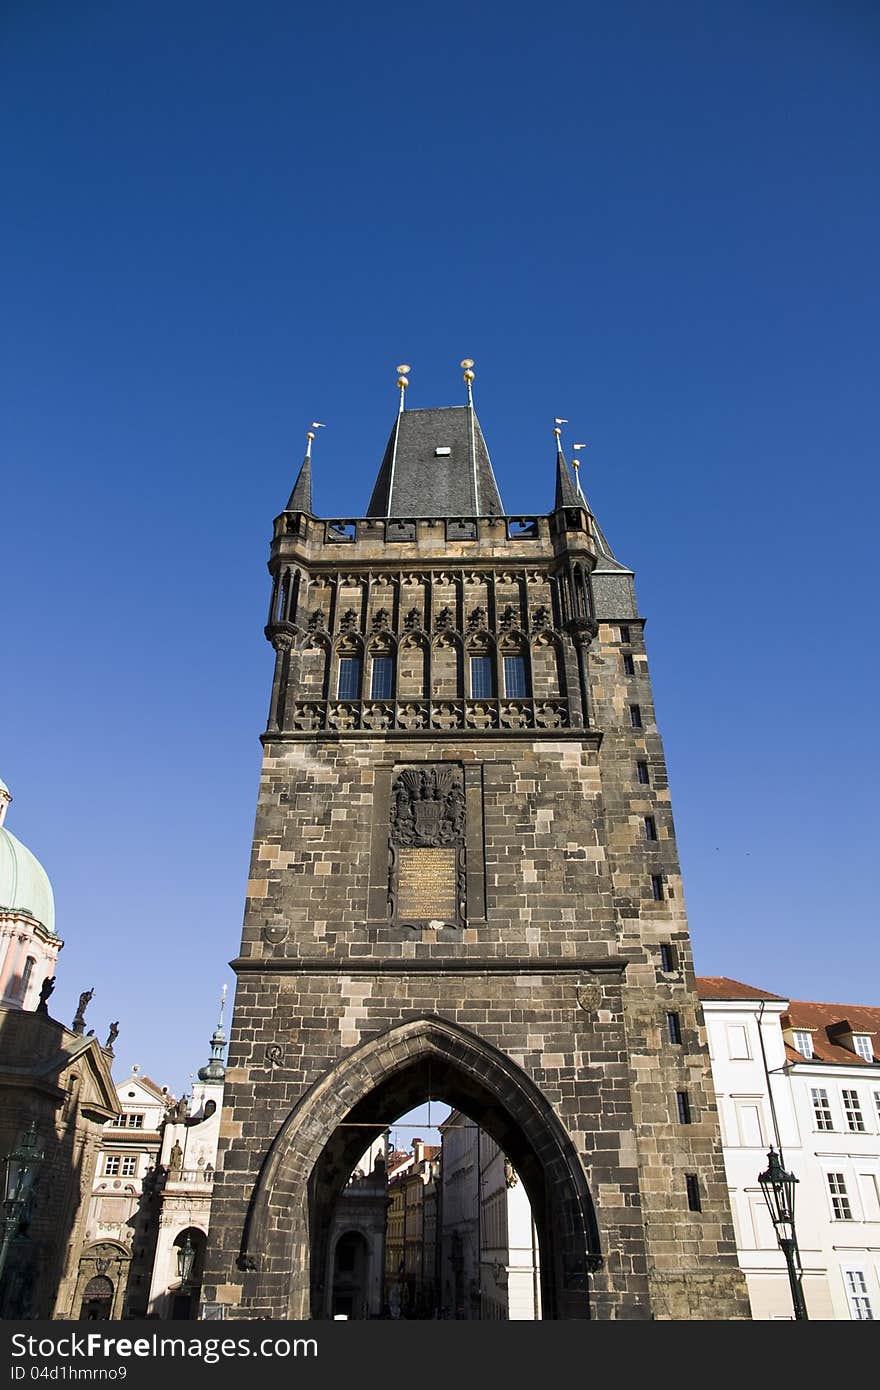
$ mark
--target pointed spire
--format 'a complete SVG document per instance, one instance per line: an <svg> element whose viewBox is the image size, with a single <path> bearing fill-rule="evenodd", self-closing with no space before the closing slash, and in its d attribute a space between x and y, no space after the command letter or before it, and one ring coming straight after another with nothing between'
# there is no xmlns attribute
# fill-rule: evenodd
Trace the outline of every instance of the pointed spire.
<svg viewBox="0 0 880 1390"><path fill-rule="evenodd" d="M312 514L311 469L311 450L316 430L326 426L321 422L312 422L307 434L306 449L304 459L285 510Z"/></svg>
<svg viewBox="0 0 880 1390"><path fill-rule="evenodd" d="M553 432L556 439L557 458L555 510L565 507L580 507L585 504L576 487L568 464L562 451L561 434L561 426L568 422L558 416L554 422L554 428Z"/></svg>

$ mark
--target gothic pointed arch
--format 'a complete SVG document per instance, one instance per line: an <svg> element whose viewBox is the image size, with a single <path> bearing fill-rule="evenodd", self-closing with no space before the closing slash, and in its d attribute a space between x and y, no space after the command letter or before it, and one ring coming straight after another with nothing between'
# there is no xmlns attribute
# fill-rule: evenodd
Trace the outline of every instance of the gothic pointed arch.
<svg viewBox="0 0 880 1390"><path fill-rule="evenodd" d="M504 1149L520 1174L529 1195L542 1246L543 1305L546 1317L589 1317L588 1276L601 1259L597 1220L582 1161L550 1103L516 1063L472 1032L440 1016L429 1015L395 1026L354 1050L316 1082L291 1111L270 1144L253 1191L240 1250L240 1265L273 1287L311 1252L311 1286L314 1307L323 1303L329 1224L334 1204L363 1148L384 1130L391 1112L398 1113L430 1095L455 1105L471 1116ZM289 1306L275 1316L309 1316L295 1293Z"/></svg>

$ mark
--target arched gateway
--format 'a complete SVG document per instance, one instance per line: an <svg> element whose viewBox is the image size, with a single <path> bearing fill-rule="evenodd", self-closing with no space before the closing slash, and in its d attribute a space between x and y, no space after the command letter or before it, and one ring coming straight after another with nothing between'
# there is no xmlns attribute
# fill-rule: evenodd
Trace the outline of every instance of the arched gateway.
<svg viewBox="0 0 880 1390"><path fill-rule="evenodd" d="M466 1111L509 1154L527 1189L539 1234L542 1256L542 1303L547 1317L588 1318L588 1272L600 1262L599 1236L582 1162L550 1105L519 1067L473 1034L438 1017L416 1020L389 1030L350 1054L309 1090L279 1130L265 1159L252 1198L239 1261L248 1269L272 1271L272 1260L264 1254L274 1247L280 1272L293 1268L298 1253L310 1255L308 1303L304 1276L291 1291L289 1305L274 1315L297 1318L321 1315L329 1266L327 1238L336 1201L364 1148L386 1128L388 1118L432 1096Z"/></svg>
<svg viewBox="0 0 880 1390"><path fill-rule="evenodd" d="M656 727L632 572L616 560L558 450L554 507L545 515L506 517L469 391L466 407L407 411L403 396L365 519L317 519L312 510L310 446L286 510L275 520L268 636L277 652L231 1033L224 1116L204 1281L205 1312L232 1317L320 1318L363 1305L366 1253L332 1218L338 1198L366 1146L402 1112L428 1098L446 1100L495 1138L523 1180L539 1235L543 1315L554 1318L747 1317L747 1302L736 1260L702 1021L696 996L662 749Z"/></svg>

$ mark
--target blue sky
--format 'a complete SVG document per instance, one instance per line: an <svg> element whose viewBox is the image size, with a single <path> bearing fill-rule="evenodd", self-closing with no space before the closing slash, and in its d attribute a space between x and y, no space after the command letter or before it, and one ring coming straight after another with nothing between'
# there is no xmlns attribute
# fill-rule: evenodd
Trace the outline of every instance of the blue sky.
<svg viewBox="0 0 880 1390"><path fill-rule="evenodd" d="M38 853L53 878L63 939L55 1012L71 1018L79 991L95 986L90 1025L120 1018L119 1075L133 1062L177 1090L206 1058L216 999L238 945L272 661L263 632L271 519L286 501L310 419L327 421L315 448L316 509L355 516L364 509L395 410L394 365L412 363L411 406L461 401L460 357L476 359L476 402L508 510L546 510L552 502L554 414L590 445L583 483L617 554L635 569L672 789L697 966L801 997L878 1003L874 582L876 565L880 19L869 3L577 4L449 7L200 3L135 6L11 2L3 20L4 225L0 234L3 316L3 678L0 690L0 772L16 795L7 825Z"/></svg>

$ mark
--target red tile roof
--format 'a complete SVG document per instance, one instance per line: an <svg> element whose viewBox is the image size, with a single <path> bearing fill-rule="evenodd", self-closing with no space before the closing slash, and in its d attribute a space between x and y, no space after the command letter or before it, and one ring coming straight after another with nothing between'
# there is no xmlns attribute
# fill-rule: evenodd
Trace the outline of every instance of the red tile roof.
<svg viewBox="0 0 880 1390"><path fill-rule="evenodd" d="M843 1043L843 1036L849 1031L871 1035L875 1061L880 1057L880 1007L837 1004L791 1000L788 1012L782 1015L783 1028L810 1030L813 1044L813 1060L848 1065L873 1065ZM786 1048L790 1060L799 1062L805 1060L793 1047Z"/></svg>
<svg viewBox="0 0 880 1390"><path fill-rule="evenodd" d="M713 977L697 976L696 982L699 999L714 1000L757 1000L764 999L784 1002L786 997L725 977Z"/></svg>

